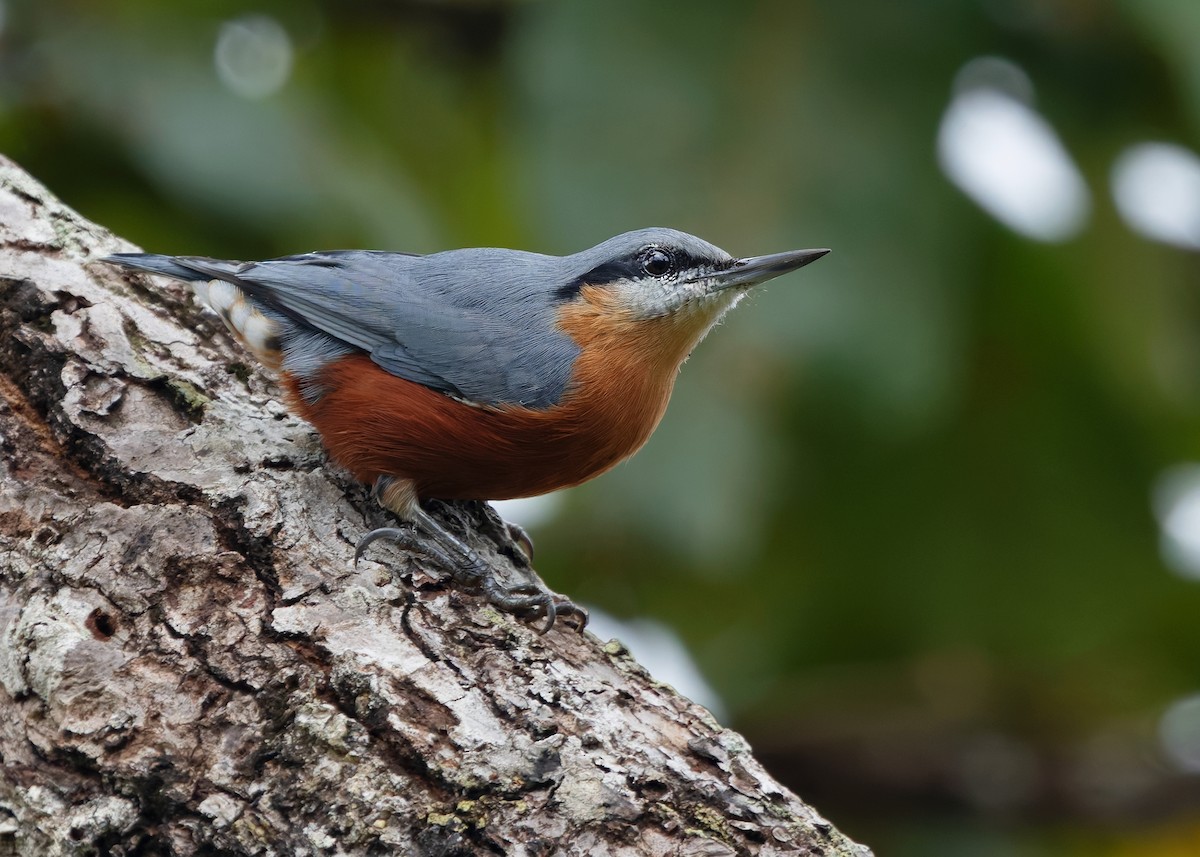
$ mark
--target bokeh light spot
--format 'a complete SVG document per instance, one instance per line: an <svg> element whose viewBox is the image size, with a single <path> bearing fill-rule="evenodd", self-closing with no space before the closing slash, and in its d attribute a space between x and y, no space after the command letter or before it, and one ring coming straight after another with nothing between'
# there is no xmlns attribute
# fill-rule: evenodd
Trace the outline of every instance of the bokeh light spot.
<svg viewBox="0 0 1200 857"><path fill-rule="evenodd" d="M1181 146L1164 143L1141 143L1126 150L1115 162L1111 178L1113 195L1119 212L1131 228L1150 239L1191 249L1200 249L1200 156Z"/></svg>
<svg viewBox="0 0 1200 857"><path fill-rule="evenodd" d="M668 684L681 694L708 709L719 722L726 717L725 706L717 693L700 672L699 668L678 634L665 624L651 619L620 620L593 607L589 607L590 615L588 629L602 640L619 639L656 680Z"/></svg>
<svg viewBox="0 0 1200 857"><path fill-rule="evenodd" d="M1171 763L1181 771L1189 773L1200 773L1200 695L1193 695L1176 701L1167 708L1159 721L1159 739L1164 752Z"/></svg>
<svg viewBox="0 0 1200 857"><path fill-rule="evenodd" d="M1200 579L1200 464L1189 463L1175 466L1161 475L1153 489L1153 504L1160 527L1160 548L1164 561L1179 574L1190 579Z"/></svg>
<svg viewBox="0 0 1200 857"><path fill-rule="evenodd" d="M1032 801L1039 787L1040 773L1037 756L1031 748L1017 739L1002 734L982 734L973 737L961 750L957 762L957 785L962 796L981 808L996 810L1012 808Z"/></svg>
<svg viewBox="0 0 1200 857"><path fill-rule="evenodd" d="M1082 176L1049 123L1024 102L1020 77L977 68L968 75L965 69L956 80L957 92L944 115L938 135L938 154L943 171L959 188L995 218L1018 233L1037 240L1052 242L1067 240L1083 229L1089 213L1090 197Z"/></svg>
<svg viewBox="0 0 1200 857"><path fill-rule="evenodd" d="M287 80L291 71L293 56L292 42L285 29L273 18L262 15L251 15L222 23L217 39L214 60L219 79L234 93L248 99L261 99L277 92Z"/></svg>
<svg viewBox="0 0 1200 857"><path fill-rule="evenodd" d="M1020 66L1002 57L984 56L973 59L962 66L955 76L953 86L954 95L960 95L983 89L997 91L1027 105L1033 104L1034 92L1033 85L1028 75Z"/></svg>
<svg viewBox="0 0 1200 857"><path fill-rule="evenodd" d="M517 524L526 529L533 529L553 519L562 508L564 497L562 491L533 497L498 501L492 501L492 505L504 520Z"/></svg>

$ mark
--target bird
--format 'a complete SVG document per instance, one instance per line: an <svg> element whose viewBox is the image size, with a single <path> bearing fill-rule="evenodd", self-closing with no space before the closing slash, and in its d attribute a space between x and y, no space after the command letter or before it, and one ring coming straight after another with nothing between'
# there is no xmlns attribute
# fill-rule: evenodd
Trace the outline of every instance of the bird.
<svg viewBox="0 0 1200 857"><path fill-rule="evenodd" d="M588 618L585 609L535 583L503 586L480 556L421 506L427 500L499 500L533 496L578 485L607 471L642 447L660 422L681 365L714 325L753 287L820 259L828 249L813 249L739 258L694 235L657 226L626 232L577 253L559 256L499 248L465 248L425 254L371 250L313 252L254 262L125 252L103 258L106 263L184 281L263 364L279 373L291 408L316 429L331 459L373 490L373 497L403 525L378 528L363 535L355 548L355 563L371 543L384 538L424 553L495 608L529 621L540 619L543 634L562 616L582 632ZM511 530L532 558L532 543L520 528Z"/></svg>

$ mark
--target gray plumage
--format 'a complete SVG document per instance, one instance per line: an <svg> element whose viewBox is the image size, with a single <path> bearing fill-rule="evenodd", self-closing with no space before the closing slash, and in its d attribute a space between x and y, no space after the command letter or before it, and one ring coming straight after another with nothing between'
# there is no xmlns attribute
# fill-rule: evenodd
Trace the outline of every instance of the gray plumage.
<svg viewBox="0 0 1200 857"><path fill-rule="evenodd" d="M250 263L146 254L118 254L106 261L191 282L226 281L237 286L258 309L278 323L285 370L296 372L303 384L314 384L325 361L359 350L388 372L458 398L483 405L513 404L542 409L561 401L580 347L556 325L561 303L573 299L572 287L594 278L636 275L637 254L651 246L669 246L691 259L723 263L732 257L709 243L676 230L657 228L625 233L579 253L560 257L494 248L452 250L428 255L375 251L320 252Z"/></svg>

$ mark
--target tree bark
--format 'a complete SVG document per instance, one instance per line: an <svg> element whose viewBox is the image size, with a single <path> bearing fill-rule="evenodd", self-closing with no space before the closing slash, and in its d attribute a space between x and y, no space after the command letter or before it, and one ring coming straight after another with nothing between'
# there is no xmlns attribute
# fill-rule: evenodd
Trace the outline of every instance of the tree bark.
<svg viewBox="0 0 1200 857"><path fill-rule="evenodd" d="M868 855L763 771L740 736L719 726L706 711L650 678L619 644L558 628L544 637L445 584L420 556L381 546L355 568L351 561L357 537L386 521L362 487L326 464L316 435L281 405L276 386L179 285L147 280L91 260L133 247L78 216L9 161L0 159L0 821L0 854L419 854L423 855L758 854ZM512 582L522 561L489 506L434 503L434 511Z"/></svg>

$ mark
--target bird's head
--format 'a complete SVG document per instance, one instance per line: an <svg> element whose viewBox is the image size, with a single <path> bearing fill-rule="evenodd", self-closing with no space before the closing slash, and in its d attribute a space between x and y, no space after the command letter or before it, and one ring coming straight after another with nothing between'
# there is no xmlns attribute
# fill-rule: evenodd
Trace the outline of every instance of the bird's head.
<svg viewBox="0 0 1200 857"><path fill-rule="evenodd" d="M649 331L685 347L681 360L712 326L754 286L808 264L830 251L824 249L795 251L740 259L693 235L666 228L651 228L625 233L565 259L571 271L555 297L585 312L591 320L590 329L600 334L608 325L614 335L646 340Z"/></svg>

